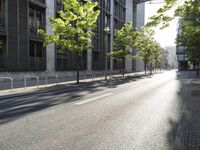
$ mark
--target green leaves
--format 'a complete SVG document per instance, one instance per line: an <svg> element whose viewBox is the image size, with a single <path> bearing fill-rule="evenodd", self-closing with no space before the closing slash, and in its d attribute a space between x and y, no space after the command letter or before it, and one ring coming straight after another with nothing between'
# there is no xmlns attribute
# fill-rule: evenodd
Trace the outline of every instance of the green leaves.
<svg viewBox="0 0 200 150"><path fill-rule="evenodd" d="M184 3L184 4L180 9L179 13L176 13L181 16L182 16L182 19L180 21L180 32L176 40L179 45L183 46L189 57L191 61L200 63L200 23L199 19L200 13L200 1L195 1L189 0Z"/></svg>
<svg viewBox="0 0 200 150"><path fill-rule="evenodd" d="M49 34L47 33L43 30L39 30L40 37L41 36L44 40L44 44L47 45L53 43L62 48L65 49L72 51L72 52L81 53L89 48L88 44L91 40L91 37L93 34L92 30L95 28L95 22L96 22L100 12L98 10L94 11L95 7L99 4L97 2L93 2L89 0L82 2L78 0L62 0L64 6L63 10L59 12L59 18L55 18L50 17L50 21L52 26L53 32L53 34Z"/></svg>
<svg viewBox="0 0 200 150"><path fill-rule="evenodd" d="M133 54L130 52L130 48L132 48L134 44L133 44L136 37L136 30L134 29L132 24L130 23L126 23L121 29L115 30L115 32L114 36L115 36L114 42L114 46L113 53L112 51L109 55L114 59L118 61L124 61L126 56L129 55Z"/></svg>
<svg viewBox="0 0 200 150"><path fill-rule="evenodd" d="M162 29L169 26L169 22L174 19L174 15L171 16L167 15L167 12L173 8L173 7L177 5L178 0L165 0L164 3L163 7L160 8L155 15L149 18L150 20L146 25L146 27L150 28L159 27L161 28L159 29Z"/></svg>
<svg viewBox="0 0 200 150"><path fill-rule="evenodd" d="M115 31L114 47L114 51L109 54L113 59L118 61L121 62L125 62L125 59L127 55L131 55L134 59L137 59L142 61L146 64L151 64L152 66L156 66L160 61L161 47L157 42L153 40L154 30L150 29L152 28L142 27L142 32L136 31L131 23L126 23L122 28ZM134 52L133 53L131 48L133 48L137 49L136 55Z"/></svg>
<svg viewBox="0 0 200 150"><path fill-rule="evenodd" d="M134 56L133 57L133 58L138 59L142 61L146 64L148 64L155 65L159 63L159 59L160 55L161 47L157 42L153 40L153 33L154 33L151 29L147 28L143 28L143 32L139 32L135 40L134 46L136 47L137 51L136 55Z"/></svg>

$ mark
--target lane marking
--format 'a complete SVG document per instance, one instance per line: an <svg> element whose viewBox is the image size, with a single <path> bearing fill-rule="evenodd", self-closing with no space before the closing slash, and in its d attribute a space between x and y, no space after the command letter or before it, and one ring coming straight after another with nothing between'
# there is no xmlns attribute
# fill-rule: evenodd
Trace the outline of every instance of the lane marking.
<svg viewBox="0 0 200 150"><path fill-rule="evenodd" d="M112 95L112 93L109 93L99 96L86 100L76 103L74 104L77 105L81 105L89 102L94 101L98 99Z"/></svg>
<svg viewBox="0 0 200 150"><path fill-rule="evenodd" d="M145 85L143 84L137 84L130 87L133 88L139 87Z"/></svg>

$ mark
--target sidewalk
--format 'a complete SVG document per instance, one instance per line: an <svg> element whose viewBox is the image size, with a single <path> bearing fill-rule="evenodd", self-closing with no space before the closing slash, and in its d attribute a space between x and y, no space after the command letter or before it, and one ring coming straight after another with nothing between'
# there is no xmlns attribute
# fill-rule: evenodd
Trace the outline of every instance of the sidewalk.
<svg viewBox="0 0 200 150"><path fill-rule="evenodd" d="M179 123L178 131L177 132L177 136L175 141L175 145L174 149L177 150L200 150L200 79L195 76L193 74L191 79L187 79L190 80L187 84L184 84L185 86L182 92L185 92L185 103L182 117Z"/></svg>
<svg viewBox="0 0 200 150"><path fill-rule="evenodd" d="M24 83L23 81L19 82L14 82L13 90L11 90L11 86L10 82L6 82L0 83L0 96L5 96L19 94L23 94L31 92L35 92L43 90L47 88L63 88L63 86L71 86L75 84L76 83L76 79L75 77L73 78L59 78L58 82L58 84L56 79L50 79L48 80L48 84L46 84L46 80L39 80L39 86L37 86L37 84L36 80L27 80L27 85L25 89L24 87ZM102 81L105 79L104 75L92 76L93 75L89 76L89 75L86 77L80 77L80 82L84 83L88 83L96 81ZM115 79L119 79L121 76L121 74L110 74L109 72L108 76L108 80ZM133 73L129 73L124 76L134 76L132 77L140 76L144 75L144 72L137 72Z"/></svg>

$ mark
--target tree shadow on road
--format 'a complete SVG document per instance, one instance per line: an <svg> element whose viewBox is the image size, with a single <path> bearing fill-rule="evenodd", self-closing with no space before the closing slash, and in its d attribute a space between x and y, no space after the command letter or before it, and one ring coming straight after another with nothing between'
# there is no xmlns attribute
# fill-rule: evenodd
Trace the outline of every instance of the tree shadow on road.
<svg viewBox="0 0 200 150"><path fill-rule="evenodd" d="M120 85L131 82L146 78L151 78L151 76L136 76L132 77L131 76L121 79L117 78L117 79L113 78L107 82L103 81L98 81L86 83L82 83L78 85L75 84L61 85L47 88L38 90L36 92L32 92L24 94L17 94L11 95L7 97L1 97L0 95L0 124L4 124L13 121L31 113L43 110L54 106L79 100L85 96L85 91L89 94L105 90L105 89L116 88Z"/></svg>

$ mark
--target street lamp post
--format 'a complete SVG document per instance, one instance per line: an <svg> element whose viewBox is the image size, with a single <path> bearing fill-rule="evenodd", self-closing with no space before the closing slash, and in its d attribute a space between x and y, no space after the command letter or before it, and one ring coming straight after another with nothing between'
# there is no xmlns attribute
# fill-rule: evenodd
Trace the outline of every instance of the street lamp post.
<svg viewBox="0 0 200 150"><path fill-rule="evenodd" d="M106 26L104 30L105 34L105 79L107 82L107 58L108 44L108 34L110 30L110 27L107 26L107 28Z"/></svg>

